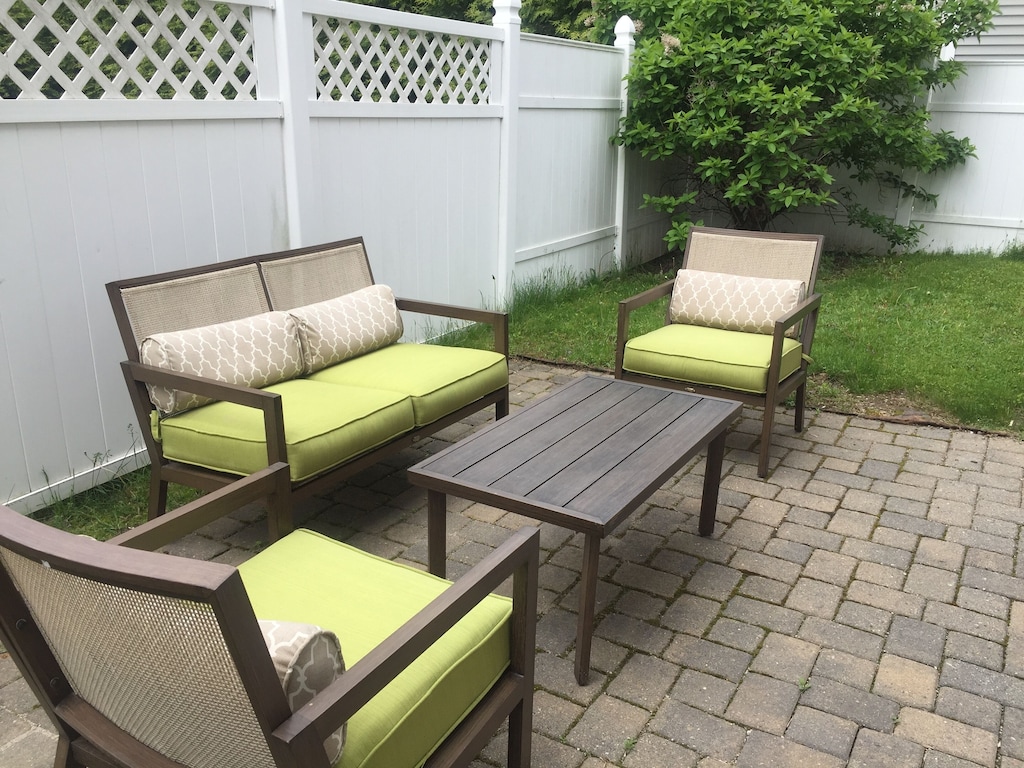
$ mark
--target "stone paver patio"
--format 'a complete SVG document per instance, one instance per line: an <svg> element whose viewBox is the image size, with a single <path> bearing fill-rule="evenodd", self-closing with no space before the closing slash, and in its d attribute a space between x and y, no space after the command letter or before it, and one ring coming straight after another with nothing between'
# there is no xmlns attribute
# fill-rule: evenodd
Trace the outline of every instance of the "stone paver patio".
<svg viewBox="0 0 1024 768"><path fill-rule="evenodd" d="M1024 443L1008 437L812 412L804 434L793 433L791 414L779 419L773 443L773 471L765 481L756 476L757 412L748 409L729 434L717 527L709 539L695 534L704 460L689 464L603 543L591 683L582 689L573 678L573 647L581 539L559 528L542 525L534 753L535 768L707 768L769 766L891 766L901 768L1024 768L1024 550L1022 498ZM406 483L405 468L490 419L483 414L411 449L299 510L301 523L386 557L426 564L426 494ZM0 767L23 768L52 765L55 737L9 657L0 659ZM514 529L530 522L497 509L451 499L448 526L449 577L457 577ZM266 536L257 510L246 510L180 543L179 553L237 564ZM571 370L513 360L512 402L522 405L578 375ZM503 745L500 735L477 761L480 766L502 765Z"/></svg>

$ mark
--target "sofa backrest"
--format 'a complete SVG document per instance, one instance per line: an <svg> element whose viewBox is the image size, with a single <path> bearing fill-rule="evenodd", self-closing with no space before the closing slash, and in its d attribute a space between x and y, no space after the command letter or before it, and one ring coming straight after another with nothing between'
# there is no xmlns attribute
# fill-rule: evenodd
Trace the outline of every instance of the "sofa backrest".
<svg viewBox="0 0 1024 768"><path fill-rule="evenodd" d="M274 310L287 310L339 297L374 284L362 237L342 241L249 257L149 276L113 281L106 286L128 359L138 363L142 341L153 335L236 321Z"/></svg>
<svg viewBox="0 0 1024 768"><path fill-rule="evenodd" d="M257 257L271 306L275 310L288 310L336 298L370 286L374 283L362 239L354 239L304 249Z"/></svg>
<svg viewBox="0 0 1024 768"><path fill-rule="evenodd" d="M153 334L171 332L237 320L267 312L270 308L257 265L251 263L199 272L186 270L151 279L108 284L108 291L129 359L138 361L141 342Z"/></svg>

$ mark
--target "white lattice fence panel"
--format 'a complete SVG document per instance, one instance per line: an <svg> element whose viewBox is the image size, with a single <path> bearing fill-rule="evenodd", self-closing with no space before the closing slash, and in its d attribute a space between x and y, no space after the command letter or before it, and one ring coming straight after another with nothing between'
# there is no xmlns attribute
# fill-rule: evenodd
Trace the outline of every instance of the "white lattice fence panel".
<svg viewBox="0 0 1024 768"><path fill-rule="evenodd" d="M372 23L313 16L315 70L317 77L317 99L324 101L469 104L487 104L491 90L491 41L443 33L384 26Z"/></svg>
<svg viewBox="0 0 1024 768"><path fill-rule="evenodd" d="M248 6L193 0L0 0L0 99L125 99L250 100L256 99L256 69L253 56L253 36Z"/></svg>

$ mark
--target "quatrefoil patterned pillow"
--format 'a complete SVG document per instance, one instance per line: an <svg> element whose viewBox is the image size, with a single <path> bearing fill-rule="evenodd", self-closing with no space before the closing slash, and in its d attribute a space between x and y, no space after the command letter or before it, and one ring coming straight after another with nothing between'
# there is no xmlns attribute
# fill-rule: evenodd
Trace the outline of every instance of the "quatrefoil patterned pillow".
<svg viewBox="0 0 1024 768"><path fill-rule="evenodd" d="M288 702L290 710L294 713L299 711L312 699L340 677L345 672L345 665L337 635L316 625L260 619L258 623ZM327 738L324 745L332 765L340 758L347 734L347 724L343 725Z"/></svg>
<svg viewBox="0 0 1024 768"><path fill-rule="evenodd" d="M387 285L376 284L333 299L289 310L290 315L297 321L307 373L312 373L334 364L381 348L399 340L405 330L392 291Z"/></svg>
<svg viewBox="0 0 1024 768"><path fill-rule="evenodd" d="M179 331L156 334L144 339L140 347L140 359L145 364L238 385L258 388L296 377L302 373L303 361L295 320L285 312L273 311L248 318ZM210 398L159 386L149 386L150 399L163 415L170 415L213 402Z"/></svg>
<svg viewBox="0 0 1024 768"><path fill-rule="evenodd" d="M751 277L681 268L677 273L669 306L670 322L752 333L773 334L775 321L800 303L804 298L806 287L803 281Z"/></svg>

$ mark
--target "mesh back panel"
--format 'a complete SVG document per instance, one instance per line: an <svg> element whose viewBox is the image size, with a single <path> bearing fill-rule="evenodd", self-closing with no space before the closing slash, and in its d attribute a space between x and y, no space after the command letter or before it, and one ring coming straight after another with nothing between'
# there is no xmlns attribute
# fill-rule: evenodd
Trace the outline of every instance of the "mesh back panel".
<svg viewBox="0 0 1024 768"><path fill-rule="evenodd" d="M817 242L813 240L795 240L714 234L695 231L691 233L686 267L691 269L765 278L802 280L807 286L808 294L813 290L814 264Z"/></svg>
<svg viewBox="0 0 1024 768"><path fill-rule="evenodd" d="M273 768L274 761L226 647L220 628L209 605L116 587L65 573L0 548L0 557L23 596L74 691L111 721L140 741L168 757L192 768Z"/></svg>
<svg viewBox="0 0 1024 768"><path fill-rule="evenodd" d="M147 337L155 333L176 331L236 320L270 311L256 264L215 272L123 289L121 293L137 346Z"/></svg>
<svg viewBox="0 0 1024 768"><path fill-rule="evenodd" d="M350 245L282 259L260 262L273 310L287 310L331 299L370 286L373 282L364 248L359 242Z"/></svg>

